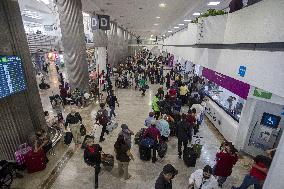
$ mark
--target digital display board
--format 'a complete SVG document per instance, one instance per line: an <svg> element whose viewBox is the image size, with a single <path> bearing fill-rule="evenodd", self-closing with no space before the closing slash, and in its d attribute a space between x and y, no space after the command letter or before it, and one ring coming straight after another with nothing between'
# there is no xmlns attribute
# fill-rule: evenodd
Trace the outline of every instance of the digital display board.
<svg viewBox="0 0 284 189"><path fill-rule="evenodd" d="M22 91L26 89L26 83L22 63L20 58L16 56L1 56L0 54L0 98L3 98L17 92Z"/></svg>
<svg viewBox="0 0 284 189"><path fill-rule="evenodd" d="M264 112L261 120L261 124L269 127L276 128L277 128L281 119L281 118L282 117L278 116Z"/></svg>

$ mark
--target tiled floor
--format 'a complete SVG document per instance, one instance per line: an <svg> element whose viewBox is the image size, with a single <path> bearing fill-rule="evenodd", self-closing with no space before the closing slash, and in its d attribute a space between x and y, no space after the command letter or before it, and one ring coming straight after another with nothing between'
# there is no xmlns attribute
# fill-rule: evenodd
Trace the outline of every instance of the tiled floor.
<svg viewBox="0 0 284 189"><path fill-rule="evenodd" d="M197 164L195 168L187 168L184 164L182 160L177 157L177 139L173 137L168 141L168 151L164 161L153 164L150 162L144 162L139 159L138 146L133 144L132 151L135 157L135 161L130 163L129 172L133 177L127 181L121 181L117 174L116 163L114 169L110 172L103 170L99 177L99 188L104 189L149 189L154 188L154 183L164 164L171 163L179 170L179 174L175 177L173 187L175 189L186 189L189 176L195 169L202 168L207 164L213 166L216 153L222 140L222 136L218 132L206 118L200 130L200 136L204 137L202 141L204 145L202 151L201 159L198 159ZM65 159L67 164L55 170L53 170L58 161L54 160L48 169L50 171L45 171L31 175L25 175L24 179L16 182L14 188L23 188L27 189L38 188L67 189L90 189L94 188L93 182L94 174L94 169L85 164L83 158L83 152L80 148L75 150L71 148L67 150L74 151L74 155L69 159ZM147 91L146 97L142 97L140 92L133 89L120 89L115 91L121 106L116 109L117 115L116 121L120 124L125 123L136 133L139 129L143 127L144 121L151 109L150 103L152 98L156 91L158 86L154 85ZM242 156L233 171L232 176L228 179L223 188L228 189L234 184L239 184L248 170L248 165L251 159ZM93 102L89 106L83 109L78 109L83 118L83 122L87 127L89 132L93 129L94 117L98 108L98 104ZM105 153L114 154L113 146L121 127L119 127L106 137L106 140L101 144ZM49 109L50 107L48 99L46 99L51 92L48 95L47 92L41 92L42 100L45 108ZM56 89L56 84L55 75L51 75L50 79L54 84L53 88ZM100 128L96 128L96 138L97 142L100 132ZM67 147L61 144L60 149L66 153ZM65 114L69 112L70 107L67 107L64 111ZM47 183L44 187L44 182ZM41 177L35 175L42 175Z"/></svg>

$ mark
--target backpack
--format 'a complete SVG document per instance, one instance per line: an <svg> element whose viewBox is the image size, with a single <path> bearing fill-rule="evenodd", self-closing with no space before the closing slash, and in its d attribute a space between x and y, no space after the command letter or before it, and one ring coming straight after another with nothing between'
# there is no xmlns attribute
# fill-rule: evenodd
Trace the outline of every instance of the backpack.
<svg viewBox="0 0 284 189"><path fill-rule="evenodd" d="M107 113L104 112L107 110L99 110L97 114L97 120L98 120L100 125L107 125L108 121Z"/></svg>
<svg viewBox="0 0 284 189"><path fill-rule="evenodd" d="M84 151L84 159L85 163L89 166L94 166L101 161L98 159L100 158L101 154L100 156L100 151L102 151L102 149L100 145L99 144L95 144L91 146L87 146Z"/></svg>

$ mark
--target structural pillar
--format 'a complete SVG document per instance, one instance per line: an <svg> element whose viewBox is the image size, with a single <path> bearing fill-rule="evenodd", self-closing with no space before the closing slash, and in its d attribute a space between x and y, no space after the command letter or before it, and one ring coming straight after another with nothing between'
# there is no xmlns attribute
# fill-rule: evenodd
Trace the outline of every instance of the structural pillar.
<svg viewBox="0 0 284 189"><path fill-rule="evenodd" d="M270 167L268 174L268 175L264 184L263 189L283 189L284 185L284 180L282 175L284 168L284 155L283 157L284 151L284 137L282 136L278 145L275 156L274 156L272 164Z"/></svg>
<svg viewBox="0 0 284 189"><path fill-rule="evenodd" d="M81 0L55 0L56 4L58 8L59 17L62 36L62 41L64 52L64 56L65 64L67 69L69 84L70 82L71 89L78 88L82 90L89 90L88 80L89 82L88 68L86 48L84 29L83 21L82 8Z"/></svg>
<svg viewBox="0 0 284 189"><path fill-rule="evenodd" d="M10 160L14 159L14 153L19 145L25 142L28 142L29 136L35 133L36 130L45 126L46 124L40 97L36 81L27 41L20 10L19 5L17 0L0 0L0 55L13 55L21 57L27 85L27 89L4 98L0 99L0 159L6 159Z"/></svg>

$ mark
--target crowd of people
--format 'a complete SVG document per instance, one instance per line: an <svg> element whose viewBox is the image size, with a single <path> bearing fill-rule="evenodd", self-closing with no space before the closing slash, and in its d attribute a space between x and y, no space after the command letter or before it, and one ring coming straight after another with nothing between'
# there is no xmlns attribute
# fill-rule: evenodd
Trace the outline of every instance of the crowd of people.
<svg viewBox="0 0 284 189"><path fill-rule="evenodd" d="M114 92L111 76L115 76L115 87L120 88L130 88L141 91L141 95L144 97L150 84L160 85L152 99L152 110L149 115L145 120L144 127L136 134L125 124L121 124L121 129L113 146L118 167L118 173L125 180L129 180L131 176L128 171L129 163L135 159L131 151L132 146L132 138L135 134L135 142L139 148L139 155L141 160L148 161L152 160L152 164L158 161L163 161L166 155L168 141L175 136L177 139L177 147L176 152L179 159L183 159L185 166L191 167L195 167L196 159L200 157L202 146L195 141L203 137L199 136L199 130L204 119L206 103L206 96L204 90L204 82L203 78L195 75L187 76L179 64L170 68L167 73L166 67L172 66L172 56L154 56L149 50L143 50L133 57L128 57L124 64L120 64L116 70L112 72L109 64L107 65L106 73L103 71L99 74L93 71L90 72L90 95L78 89L71 91L67 82L65 82L62 73L58 70L60 94L50 97L51 104L55 107L58 105L64 106L70 104L79 107L83 107L87 99L98 94L98 89L99 83L107 94L104 102L100 102L100 106L95 119L95 123L100 125L102 129L99 140L99 142L105 141L105 134L109 134L110 130L108 128L116 116L115 108L120 104ZM100 144L96 144L93 136L87 136L81 115L78 112L74 106L70 112L64 121L62 114L57 116L56 121L52 121L51 126L55 122L60 123L59 130L64 130L66 133L64 139L65 144L69 145L73 139L76 146L84 148L84 161L89 165L95 168L95 188L99 188L98 179L102 163L113 167L112 156L104 153ZM203 169L198 169L192 173L186 187L194 189L214 189L220 187L222 188L228 177L232 174L234 165L238 162L238 152L230 141L224 141L220 147L220 151L216 153L216 162L215 166L206 165ZM275 151L272 151L270 157L262 156L257 156L249 174L244 179L242 184L238 187L231 187L235 189L245 189L254 184L256 189L261 188L266 176ZM166 164L155 182L155 189L171 189L173 180L179 171L171 164ZM34 144L34 148L35 152L42 150L46 154L52 147L51 141L44 129L36 132L36 138ZM49 162L45 154L45 163ZM106 110L107 105L111 111ZM107 156L111 161L105 160ZM50 116L46 111L46 117Z"/></svg>

